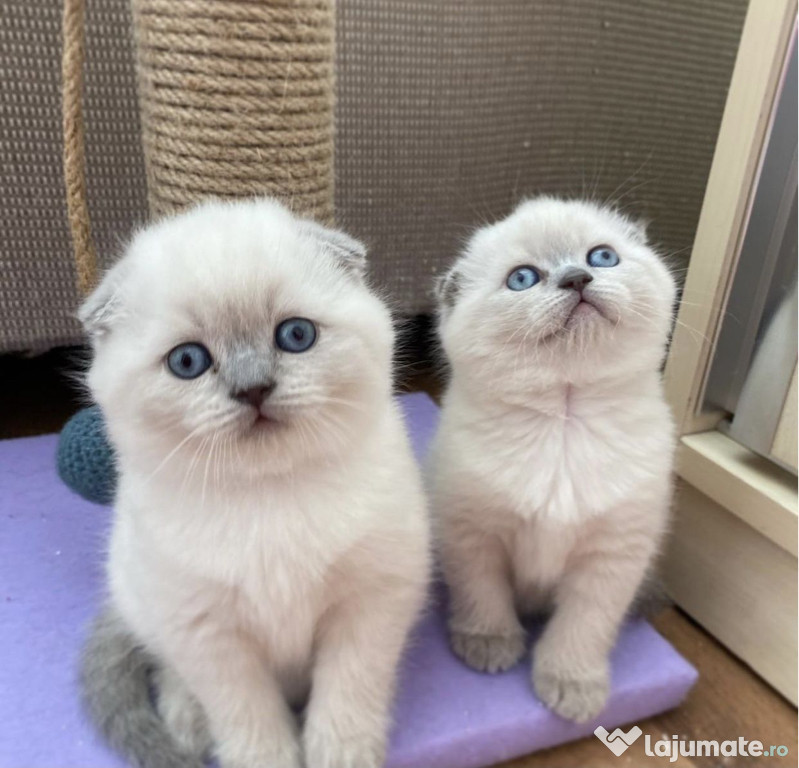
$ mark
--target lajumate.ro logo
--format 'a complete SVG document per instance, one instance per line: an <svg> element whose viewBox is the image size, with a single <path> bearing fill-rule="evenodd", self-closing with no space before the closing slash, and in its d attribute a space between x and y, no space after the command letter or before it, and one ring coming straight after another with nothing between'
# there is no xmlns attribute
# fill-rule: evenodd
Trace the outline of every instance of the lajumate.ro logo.
<svg viewBox="0 0 799 768"><path fill-rule="evenodd" d="M734 757L741 756L764 757L783 757L788 755L788 747L784 745L775 745L765 746L759 740L748 740L742 737L732 740L682 740L676 734L670 739L661 739L653 742L648 734L643 739L644 752L647 756L667 758L671 762L676 762L679 757ZM623 754L643 734L639 726L634 726L626 732L617 727L611 734L604 727L598 726L593 733L617 756Z"/></svg>

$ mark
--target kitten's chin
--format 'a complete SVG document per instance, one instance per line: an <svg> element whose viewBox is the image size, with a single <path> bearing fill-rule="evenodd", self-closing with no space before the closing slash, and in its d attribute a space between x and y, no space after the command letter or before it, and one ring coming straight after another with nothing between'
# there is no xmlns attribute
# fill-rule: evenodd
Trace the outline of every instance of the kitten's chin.
<svg viewBox="0 0 799 768"><path fill-rule="evenodd" d="M605 319L605 316L598 306L590 301L583 299L578 302L568 315L564 327L568 329L579 325L596 321L600 319Z"/></svg>
<svg viewBox="0 0 799 768"><path fill-rule="evenodd" d="M235 433L235 439L240 448L257 459L260 454L267 454L281 451L284 442L290 438L291 431L295 429L288 419L278 419L272 416L260 414L255 414L238 424Z"/></svg>
<svg viewBox="0 0 799 768"><path fill-rule="evenodd" d="M312 466L318 463L330 464L348 456L359 432L358 426L349 421L343 421L329 413L306 412L286 413L281 411L279 415L263 414L248 417L247 421L238 425L233 453L237 457L230 469L233 473L246 476L268 475L287 475L297 471L305 472Z"/></svg>
<svg viewBox="0 0 799 768"><path fill-rule="evenodd" d="M591 300L582 299L575 303L562 314L560 318L555 321L556 325L533 341L538 346L553 350L557 344L561 344L567 346L584 341L588 337L593 337L600 326L608 323L608 317L604 310Z"/></svg>

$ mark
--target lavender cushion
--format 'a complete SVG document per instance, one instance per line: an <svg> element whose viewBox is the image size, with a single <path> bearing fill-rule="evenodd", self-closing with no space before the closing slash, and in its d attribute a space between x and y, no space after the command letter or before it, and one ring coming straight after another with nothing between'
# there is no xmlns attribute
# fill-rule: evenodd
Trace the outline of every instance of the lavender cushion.
<svg viewBox="0 0 799 768"><path fill-rule="evenodd" d="M124 764L99 741L82 715L75 680L76 659L88 622L97 609L102 589L102 555L110 516L109 509L94 505L69 492L55 474L56 435L0 441L0 767L7 768L113 768ZM600 724L612 731L615 726L643 719L679 704L696 680L696 671L644 621L631 621L623 630L613 656L613 690L608 707L594 722L576 726L549 713L534 697L529 683L529 661L499 676L482 675L466 668L449 652L441 609L435 606L420 621L403 663L389 761L390 768L476 768L588 735ZM415 394L401 397L417 453L424 454L437 420L437 408L425 395Z"/></svg>

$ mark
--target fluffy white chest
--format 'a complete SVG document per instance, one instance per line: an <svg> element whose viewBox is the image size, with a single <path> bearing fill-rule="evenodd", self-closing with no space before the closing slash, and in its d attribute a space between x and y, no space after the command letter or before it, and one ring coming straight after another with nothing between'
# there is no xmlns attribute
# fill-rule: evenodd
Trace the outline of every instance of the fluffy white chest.
<svg viewBox="0 0 799 768"><path fill-rule="evenodd" d="M305 521L289 519L291 515L285 515L278 525L262 525L239 553L231 553L234 564L229 575L232 588L240 592L244 600L241 618L242 622L252 621L254 631L262 634L273 649L283 645L282 638L299 641L300 637L312 631L316 617L323 609L325 600L326 574L333 560L340 554L343 542L322 541L316 531Z"/></svg>
<svg viewBox="0 0 799 768"><path fill-rule="evenodd" d="M238 627L254 638L289 689L296 688L310 657L316 623L331 598L329 570L363 530L364 521L351 506L346 509L333 497L317 494L312 503L301 497L277 494L260 497L237 495L217 504L207 501L203 507L136 506L128 515L122 505L117 519L109 564L112 588L117 602L131 621L145 635L157 635L170 622L191 622L202 615L221 626Z"/></svg>
<svg viewBox="0 0 799 768"><path fill-rule="evenodd" d="M623 402L591 397L569 397L498 416L471 439L466 460L469 466L480 475L479 481L491 488L493 497L504 499L504 504L525 519L536 517L564 522L580 520L606 511L632 498L648 483L666 481L671 469L671 428L667 409L656 397Z"/></svg>
<svg viewBox="0 0 799 768"><path fill-rule="evenodd" d="M306 695L309 682L309 669L317 623L330 599L327 575L332 557L339 551L320 541L313 533L283 529L278 536L262 536L259 542L254 542L241 563L240 587L232 590L243 598L237 602L236 622L249 630L262 647L290 700L299 701Z"/></svg>

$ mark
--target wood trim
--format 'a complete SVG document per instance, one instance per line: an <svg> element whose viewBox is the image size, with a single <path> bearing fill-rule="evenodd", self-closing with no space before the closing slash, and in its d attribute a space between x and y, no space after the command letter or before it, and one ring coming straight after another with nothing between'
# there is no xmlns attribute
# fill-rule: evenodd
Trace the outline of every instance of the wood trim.
<svg viewBox="0 0 799 768"><path fill-rule="evenodd" d="M793 703L797 703L797 559L691 486L680 488L669 554L664 564L664 574L668 591L682 608Z"/></svg>
<svg viewBox="0 0 799 768"><path fill-rule="evenodd" d="M741 237L771 115L773 103L785 62L785 53L796 24L797 0L750 0L700 216L679 312L665 371L665 388L678 424L679 435L711 428L720 415L702 416L697 414L710 358L714 349L719 323L728 296L729 282L737 260Z"/></svg>
<svg viewBox="0 0 799 768"><path fill-rule="evenodd" d="M797 507L796 479L770 461L759 456L720 432L712 431L683 437L678 448L677 461L678 474L686 481L796 558L799 515Z"/></svg>

